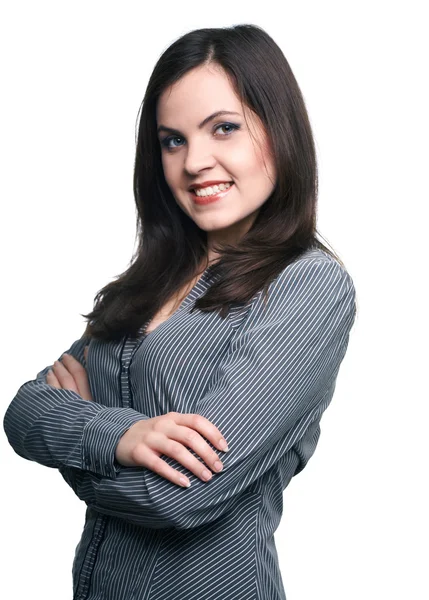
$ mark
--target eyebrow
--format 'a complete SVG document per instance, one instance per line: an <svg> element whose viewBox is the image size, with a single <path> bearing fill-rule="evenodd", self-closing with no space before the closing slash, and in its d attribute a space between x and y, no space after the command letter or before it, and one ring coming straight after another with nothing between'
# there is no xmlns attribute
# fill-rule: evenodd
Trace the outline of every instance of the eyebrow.
<svg viewBox="0 0 429 600"><path fill-rule="evenodd" d="M206 124L217 117L229 114L230 115L240 115L240 113L230 111L226 110L219 110L207 117L198 125L198 129L202 129ZM161 125L156 129L159 134L161 131L170 132L181 135L180 131Z"/></svg>

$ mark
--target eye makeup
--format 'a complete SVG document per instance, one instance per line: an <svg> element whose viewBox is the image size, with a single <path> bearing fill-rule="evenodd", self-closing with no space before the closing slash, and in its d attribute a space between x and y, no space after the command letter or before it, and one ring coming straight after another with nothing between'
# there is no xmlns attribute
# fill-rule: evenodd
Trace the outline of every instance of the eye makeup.
<svg viewBox="0 0 429 600"><path fill-rule="evenodd" d="M224 134L219 135L215 134L214 135L219 138L226 137L230 136L233 132L240 129L241 125L234 123L226 122L218 124L213 127L213 132L222 127L226 128L226 127L230 128L230 131ZM170 146L170 141L175 140L183 140L184 138L179 135L171 135L164 138L160 141L161 146L169 151L172 151L180 147L182 145L176 146Z"/></svg>

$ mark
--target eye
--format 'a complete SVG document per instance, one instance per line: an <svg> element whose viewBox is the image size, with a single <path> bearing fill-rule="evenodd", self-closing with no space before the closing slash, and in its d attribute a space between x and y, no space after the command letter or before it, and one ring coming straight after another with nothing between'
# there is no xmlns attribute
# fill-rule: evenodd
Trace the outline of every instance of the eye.
<svg viewBox="0 0 429 600"><path fill-rule="evenodd" d="M168 136L161 141L161 145L169 150L171 150L175 148L177 148L177 146L170 146L170 141L175 140L179 140L184 139L179 136Z"/></svg>
<svg viewBox="0 0 429 600"><path fill-rule="evenodd" d="M229 123L224 123L216 126L215 125L215 130L222 128L225 128L228 127L232 129L224 135L229 135L235 130L240 128L240 126L235 124Z"/></svg>
<svg viewBox="0 0 429 600"><path fill-rule="evenodd" d="M169 151L172 151L180 147L183 144L177 145L171 145L170 142L184 140L181 136L176 135L168 136L161 141L161 146L165 148ZM226 137L232 134L236 130L240 129L240 125L231 123L223 123L216 125L213 129L213 131L217 131L218 129L225 128L231 129L225 133L221 134L215 134L216 136L221 137Z"/></svg>

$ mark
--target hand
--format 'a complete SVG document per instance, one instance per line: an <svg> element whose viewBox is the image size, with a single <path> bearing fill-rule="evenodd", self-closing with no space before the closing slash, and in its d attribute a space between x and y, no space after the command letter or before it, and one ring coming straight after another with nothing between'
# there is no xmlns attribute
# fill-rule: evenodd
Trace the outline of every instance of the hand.
<svg viewBox="0 0 429 600"><path fill-rule="evenodd" d="M168 412L167 414L134 423L121 437L116 447L115 456L118 462L125 466L144 466L174 483L188 488L189 480L159 457L163 454L173 458L203 480L202 473L206 471L211 479L212 473L203 467L200 461L189 452L185 446L192 448L197 454L203 458L206 464L216 472L220 471L222 466L217 455L198 432L202 433L214 446L226 451L219 442L223 438L218 428L202 415L187 413ZM219 462L220 468L216 468L215 462ZM184 483L179 479L184 478Z"/></svg>
<svg viewBox="0 0 429 600"><path fill-rule="evenodd" d="M46 377L46 382L56 388L63 389L67 389L77 392L84 400L93 401L90 389L89 382L86 371L82 364L72 356L65 353L60 361L54 361L53 370L49 371ZM84 351L85 361L87 357L88 345Z"/></svg>

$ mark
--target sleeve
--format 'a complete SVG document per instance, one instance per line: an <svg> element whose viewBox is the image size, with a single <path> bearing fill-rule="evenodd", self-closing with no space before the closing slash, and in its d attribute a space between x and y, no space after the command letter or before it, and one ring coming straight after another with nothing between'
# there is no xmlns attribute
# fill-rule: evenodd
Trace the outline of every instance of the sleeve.
<svg viewBox="0 0 429 600"><path fill-rule="evenodd" d="M115 449L120 438L133 423L148 417L130 408L108 407L96 402L82 399L80 395L71 390L56 388L46 383L46 375L53 365L49 365L37 374L36 379L25 382L19 389L4 415L3 426L9 442L16 453L27 460L35 461L48 467L77 469L114 479L122 467L115 459ZM90 339L84 334L80 339L76 340L66 352L75 358L85 366L84 350Z"/></svg>
<svg viewBox="0 0 429 600"><path fill-rule="evenodd" d="M97 477L87 472L72 473L71 469L62 470L62 474L80 498L97 511L124 519L135 524L151 528L174 527L180 529L193 528L215 520L234 507L240 496L261 477L287 452L297 444L326 408L333 394L337 375L348 345L349 334L355 318L355 289L350 275L335 261L316 260L296 261L288 266L269 287L269 296L265 308L262 300L255 303L245 321L233 338L227 353L213 375L206 394L197 401L194 412L207 418L219 428L229 445L229 453L224 453L212 447L224 464L223 471L214 474L210 482L204 482L171 457L161 456L169 465L188 476L191 482L190 488L182 488L146 468L132 467L121 470L115 480Z"/></svg>

